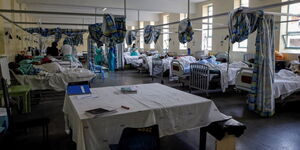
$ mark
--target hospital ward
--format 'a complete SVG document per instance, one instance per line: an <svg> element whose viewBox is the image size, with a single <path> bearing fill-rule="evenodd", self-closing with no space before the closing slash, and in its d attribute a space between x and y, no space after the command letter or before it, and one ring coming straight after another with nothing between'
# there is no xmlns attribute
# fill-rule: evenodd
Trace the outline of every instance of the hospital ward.
<svg viewBox="0 0 300 150"><path fill-rule="evenodd" d="M0 0L0 150L155 150L300 150L300 0Z"/></svg>

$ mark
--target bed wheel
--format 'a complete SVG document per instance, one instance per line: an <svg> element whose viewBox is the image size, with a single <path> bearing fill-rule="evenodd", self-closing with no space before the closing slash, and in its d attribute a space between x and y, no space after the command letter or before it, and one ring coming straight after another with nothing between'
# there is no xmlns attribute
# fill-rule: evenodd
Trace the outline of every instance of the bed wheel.
<svg viewBox="0 0 300 150"><path fill-rule="evenodd" d="M161 80L161 84L164 84L164 82L165 81Z"/></svg>

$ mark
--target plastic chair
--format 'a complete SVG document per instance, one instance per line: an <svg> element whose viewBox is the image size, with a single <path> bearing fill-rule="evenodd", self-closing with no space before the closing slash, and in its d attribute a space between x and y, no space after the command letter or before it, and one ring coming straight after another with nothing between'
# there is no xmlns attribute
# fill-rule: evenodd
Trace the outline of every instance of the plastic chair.
<svg viewBox="0 0 300 150"><path fill-rule="evenodd" d="M31 90L30 86L26 85L15 85L17 86L12 86L8 88L8 91L11 97L19 98L20 96L22 99L22 103L23 107L22 110L23 113L27 113L31 112L31 107L30 90ZM3 92L1 89L0 93L0 97L3 97ZM20 101L17 102L20 103Z"/></svg>
<svg viewBox="0 0 300 150"><path fill-rule="evenodd" d="M105 79L103 67L99 65L96 65L91 62L89 62L89 66L90 70L94 72L95 74L99 74L100 75L101 73L101 77L103 81Z"/></svg>

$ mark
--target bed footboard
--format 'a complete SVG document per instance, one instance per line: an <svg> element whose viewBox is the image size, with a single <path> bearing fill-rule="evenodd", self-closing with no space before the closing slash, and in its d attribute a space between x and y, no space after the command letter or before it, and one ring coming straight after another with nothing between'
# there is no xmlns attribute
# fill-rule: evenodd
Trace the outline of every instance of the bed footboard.
<svg viewBox="0 0 300 150"><path fill-rule="evenodd" d="M190 80L189 84L190 88L190 93L192 89L196 89L203 93L206 93L208 97L208 93L217 92L223 91L220 89L222 88L214 89L210 89L210 84L211 76L209 67L205 65L197 63L194 63L190 64Z"/></svg>

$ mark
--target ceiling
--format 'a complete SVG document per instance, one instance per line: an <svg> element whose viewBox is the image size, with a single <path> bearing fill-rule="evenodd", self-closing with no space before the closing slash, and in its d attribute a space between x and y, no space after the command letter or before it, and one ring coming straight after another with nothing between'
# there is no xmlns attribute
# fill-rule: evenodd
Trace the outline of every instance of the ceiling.
<svg viewBox="0 0 300 150"><path fill-rule="evenodd" d="M124 0L19 0L19 2L27 4L28 10L43 11L67 12L86 13L95 13L99 14L108 13L118 15L124 15ZM127 16L127 25L135 25L137 20L144 21L159 21L159 13L186 13L188 0L126 0ZM95 17L77 16L48 15L32 14L37 18L39 18L41 22L70 23L83 23L88 24L95 23ZM191 4L191 13L195 12L195 4L207 0L190 0ZM97 16L96 21L98 22L102 22L102 18ZM103 11L104 7L107 10ZM140 15L138 16L138 10Z"/></svg>

